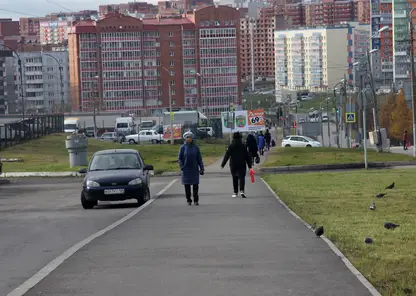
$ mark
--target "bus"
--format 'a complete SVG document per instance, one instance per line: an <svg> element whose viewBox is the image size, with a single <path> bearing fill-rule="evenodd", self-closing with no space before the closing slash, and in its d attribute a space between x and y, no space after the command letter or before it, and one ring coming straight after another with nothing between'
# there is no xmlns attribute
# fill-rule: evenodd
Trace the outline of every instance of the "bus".
<svg viewBox="0 0 416 296"><path fill-rule="evenodd" d="M173 112L173 119L172 124L182 124L180 125L189 124L197 124L197 127L208 127L208 119L205 115L198 111L176 111L178 112ZM163 117L163 124L166 125L170 125L170 112L164 112Z"/></svg>

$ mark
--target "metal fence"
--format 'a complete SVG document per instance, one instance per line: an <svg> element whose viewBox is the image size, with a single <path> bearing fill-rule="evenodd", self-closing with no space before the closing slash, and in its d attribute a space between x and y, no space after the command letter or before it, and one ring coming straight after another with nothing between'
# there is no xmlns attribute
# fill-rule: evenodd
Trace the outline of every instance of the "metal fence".
<svg viewBox="0 0 416 296"><path fill-rule="evenodd" d="M9 147L28 141L39 138L43 136L55 133L60 133L64 131L64 115L41 115L19 120L14 122L0 124L0 150L4 148Z"/></svg>

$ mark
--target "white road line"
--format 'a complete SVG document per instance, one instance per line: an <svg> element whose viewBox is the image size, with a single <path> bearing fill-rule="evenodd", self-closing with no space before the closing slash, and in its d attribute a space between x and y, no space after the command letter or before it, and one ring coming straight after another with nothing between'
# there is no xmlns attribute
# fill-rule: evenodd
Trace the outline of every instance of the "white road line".
<svg viewBox="0 0 416 296"><path fill-rule="evenodd" d="M361 274L345 256L329 239L322 235L321 237L324 241L332 250L342 261L346 266L353 274L369 291L373 296L382 296L368 280ZM263 183L264 183L274 196L281 205L292 215L301 222L308 228L312 231L310 225L294 212L280 199L269 185L262 177L261 179Z"/></svg>
<svg viewBox="0 0 416 296"><path fill-rule="evenodd" d="M81 241L76 244L68 249L63 253L48 264L34 275L12 291L6 295L8 296L22 296L26 293L57 268L67 259L73 255L79 250L91 242L95 239L100 237L118 226L132 218L145 208L154 202L158 198L166 192L177 180L176 178L160 191L151 199L147 202L138 208L134 210L122 218L103 229L95 233Z"/></svg>

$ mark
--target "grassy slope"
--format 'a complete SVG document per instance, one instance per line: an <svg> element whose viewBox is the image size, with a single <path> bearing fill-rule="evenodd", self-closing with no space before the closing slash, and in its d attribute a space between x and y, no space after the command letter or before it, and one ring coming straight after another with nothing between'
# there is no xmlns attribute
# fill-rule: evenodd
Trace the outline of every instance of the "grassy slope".
<svg viewBox="0 0 416 296"><path fill-rule="evenodd" d="M65 135L60 134L45 137L6 149L0 152L1 158L24 158L24 163L4 163L4 172L36 172L41 171L48 172L71 171L75 171L79 168L69 168L69 155L65 146ZM154 165L155 172L168 171L178 171L177 156L179 145L170 145L166 144L160 145L122 145L114 143L101 142L95 139L89 139L88 153L90 157L96 151L105 149L126 148L134 148L138 150L144 158L146 163ZM212 163L225 152L224 144L207 144L198 142L205 164Z"/></svg>
<svg viewBox="0 0 416 296"><path fill-rule="evenodd" d="M353 163L364 162L363 151L358 149L349 149L327 148L326 147L320 148L289 148L279 148L270 152L263 167L270 167L294 165L330 164L343 163ZM411 160L412 158L406 155L390 153L378 153L369 149L368 154L368 162L400 161Z"/></svg>
<svg viewBox="0 0 416 296"><path fill-rule="evenodd" d="M269 175L264 178L287 205L309 223L316 223L325 227L325 235L338 246L349 259L375 286L384 295L410 295L403 292L405 288L411 289L412 293L416 293L416 267L415 263L416 253L416 230L414 223L416 216L414 208L416 201L414 194L416 187L414 180L416 170L412 169L396 170L358 171L345 173L316 173L281 175ZM383 225L386 220L401 225L398 229L391 231L384 229ZM392 181L396 182L397 190L384 190ZM374 242L371 246L363 243L365 237L372 237ZM375 198L376 193L387 192L386 198L382 199ZM376 211L370 211L369 207L372 201L376 201Z"/></svg>

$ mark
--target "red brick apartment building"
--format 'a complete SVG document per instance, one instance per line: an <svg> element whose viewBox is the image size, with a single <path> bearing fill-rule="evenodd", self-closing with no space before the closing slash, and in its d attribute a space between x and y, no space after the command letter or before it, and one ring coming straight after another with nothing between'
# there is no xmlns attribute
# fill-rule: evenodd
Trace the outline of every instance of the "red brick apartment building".
<svg viewBox="0 0 416 296"><path fill-rule="evenodd" d="M144 109L153 114L168 110L170 89L174 109L192 109L199 108L206 115L219 117L221 112L228 110L230 103L241 104L239 55L239 9L226 6L208 6L187 13L183 16L148 19L140 19L119 14L112 14L98 21L81 21L72 28L69 38L69 55L72 104L73 111L91 111L93 105L97 106L104 112L138 112Z"/></svg>

